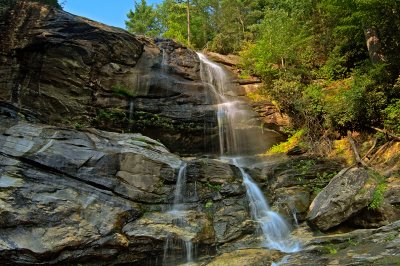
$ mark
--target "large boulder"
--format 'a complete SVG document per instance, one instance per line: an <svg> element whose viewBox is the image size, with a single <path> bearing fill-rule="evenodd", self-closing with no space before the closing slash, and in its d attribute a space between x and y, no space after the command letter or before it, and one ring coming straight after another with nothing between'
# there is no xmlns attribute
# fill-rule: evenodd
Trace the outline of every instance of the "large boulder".
<svg viewBox="0 0 400 266"><path fill-rule="evenodd" d="M319 229L325 231L340 224L366 207L372 202L375 190L378 185L378 181L370 170L363 168L354 167L344 169L336 175L324 189L319 193L310 206L307 219L310 225Z"/></svg>

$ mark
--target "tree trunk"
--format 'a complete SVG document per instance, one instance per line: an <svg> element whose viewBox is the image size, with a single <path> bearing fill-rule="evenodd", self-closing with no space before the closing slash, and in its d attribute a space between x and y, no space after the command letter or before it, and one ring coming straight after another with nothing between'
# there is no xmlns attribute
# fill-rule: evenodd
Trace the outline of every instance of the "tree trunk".
<svg viewBox="0 0 400 266"><path fill-rule="evenodd" d="M381 42L378 36L378 30L374 27L366 27L365 26L364 31L367 47L369 53L370 59L373 64L379 63L385 61L385 57L383 51L382 52Z"/></svg>
<svg viewBox="0 0 400 266"><path fill-rule="evenodd" d="M191 1L187 0L187 36L188 46L190 46L190 37L191 33L190 32L190 2Z"/></svg>

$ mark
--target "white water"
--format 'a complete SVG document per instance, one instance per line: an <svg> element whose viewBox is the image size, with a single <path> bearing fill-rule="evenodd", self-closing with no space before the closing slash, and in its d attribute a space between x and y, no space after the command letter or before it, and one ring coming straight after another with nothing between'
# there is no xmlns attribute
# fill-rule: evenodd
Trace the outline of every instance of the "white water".
<svg viewBox="0 0 400 266"><path fill-rule="evenodd" d="M245 101L237 96L238 89L237 85L230 83L227 75L222 67L209 60L203 54L198 53L200 60L200 72L202 81L209 87L213 100L216 106L218 127L219 146L220 156L227 155L234 156L247 154L252 155L263 152L272 144L269 137L276 137L271 133L267 134L263 134L259 121L257 121L258 117Z"/></svg>
<svg viewBox="0 0 400 266"><path fill-rule="evenodd" d="M226 95L229 88L227 77L222 67L208 60L203 54L198 53L201 63L201 77L203 82L207 83L215 94L218 103L217 110L220 152L221 156L225 154L237 156L243 155L245 149L253 151L256 150L245 146L258 145L263 146L253 140L256 139L262 141L261 135L253 134L249 134L248 130L238 130L239 127L251 119L250 113L241 109L239 101L231 101ZM252 217L259 225L264 237L264 246L271 249L276 249L288 253L295 252L300 249L300 244L290 238L291 229L287 222L277 213L271 210L261 190L252 179L244 170L236 158L231 161L241 172L246 189L251 211ZM254 142L249 142L251 138Z"/></svg>
<svg viewBox="0 0 400 266"><path fill-rule="evenodd" d="M173 212L179 211L183 210L184 206L184 192L186 185L186 173L187 163L183 162L182 163L179 170L175 189L174 193L174 197L172 209Z"/></svg>
<svg viewBox="0 0 400 266"><path fill-rule="evenodd" d="M173 204L171 209L168 213L172 214L174 216L174 220L173 225L180 227L184 227L185 205L185 200L186 180L187 182L186 174L187 164L186 162L182 162L178 173L176 185L175 187ZM186 263L189 263L193 261L193 242L189 239L178 239L174 241L170 238L173 236L168 237L164 247L163 265L172 265L174 258L180 255L184 255L186 259ZM177 246L180 246L183 251L183 254L179 254L173 249ZM168 261L172 259L172 262Z"/></svg>
<svg viewBox="0 0 400 266"><path fill-rule="evenodd" d="M234 165L238 167L242 175L244 185L245 183L248 198L250 203L251 213L254 220L258 222L264 236L265 241L264 244L266 248L275 249L288 253L296 252L300 250L300 246L298 242L291 239L290 234L290 227L286 221L277 213L271 210L262 192L258 186L239 164L235 157L232 161Z"/></svg>
<svg viewBox="0 0 400 266"><path fill-rule="evenodd" d="M235 116L237 115L238 109L234 106L238 103L235 101L229 101L227 97L224 95L227 90L228 79L224 71L221 67L209 60L201 53L197 53L200 59L201 65L201 78L204 83L208 84L212 91L217 102L217 111L219 146L221 155L226 154L233 154L238 152L237 135L234 129Z"/></svg>

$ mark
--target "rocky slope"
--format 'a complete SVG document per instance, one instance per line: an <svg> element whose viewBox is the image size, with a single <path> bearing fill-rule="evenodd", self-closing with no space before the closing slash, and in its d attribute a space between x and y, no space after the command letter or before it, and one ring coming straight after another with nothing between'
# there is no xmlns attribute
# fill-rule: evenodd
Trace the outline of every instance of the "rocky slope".
<svg viewBox="0 0 400 266"><path fill-rule="evenodd" d="M188 180L185 191L188 210L185 216L184 228L173 224L175 216L167 212L173 202L175 185L181 159L167 151L163 145L139 134L120 134L94 130L80 131L24 122L0 116L0 226L2 230L0 236L0 259L7 263L37 263L95 262L104 264L126 262L152 265L149 256L162 260L166 239L189 239L196 245L199 254L214 252L214 247L255 232L250 220L245 193L237 168L214 160L203 159L188 161ZM177 245L171 248L176 251L179 257L181 246Z"/></svg>
<svg viewBox="0 0 400 266"><path fill-rule="evenodd" d="M152 137L162 140L175 150L189 146L194 152L211 147L216 121L212 102L204 85L200 80L199 71L199 60L196 53L169 40L153 40L142 37L137 37L123 30L105 25L52 8L35 3L19 1L15 6L3 14L0 23L0 34L2 41L0 45L0 101L11 103L16 107L30 110L33 115L44 122L54 124L69 124L77 127L92 126L114 131L141 131Z"/></svg>

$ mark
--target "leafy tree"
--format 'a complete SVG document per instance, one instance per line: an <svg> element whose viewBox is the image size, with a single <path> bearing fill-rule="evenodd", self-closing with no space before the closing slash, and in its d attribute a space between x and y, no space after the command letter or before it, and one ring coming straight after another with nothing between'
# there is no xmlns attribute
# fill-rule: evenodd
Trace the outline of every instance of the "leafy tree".
<svg viewBox="0 0 400 266"><path fill-rule="evenodd" d="M152 6L147 5L146 0L141 0L141 2L139 3L135 1L134 3L135 7L134 11L130 10L128 14L127 13L128 20L125 22L127 30L133 33L143 35L153 36L157 36L161 34L161 29L157 15L156 11L154 10Z"/></svg>
<svg viewBox="0 0 400 266"><path fill-rule="evenodd" d="M157 7L157 11L163 30L163 34L162 32L163 37L173 39L181 43L188 45L187 40L188 39L187 32L187 11L185 3L179 1L171 0L165 0Z"/></svg>

